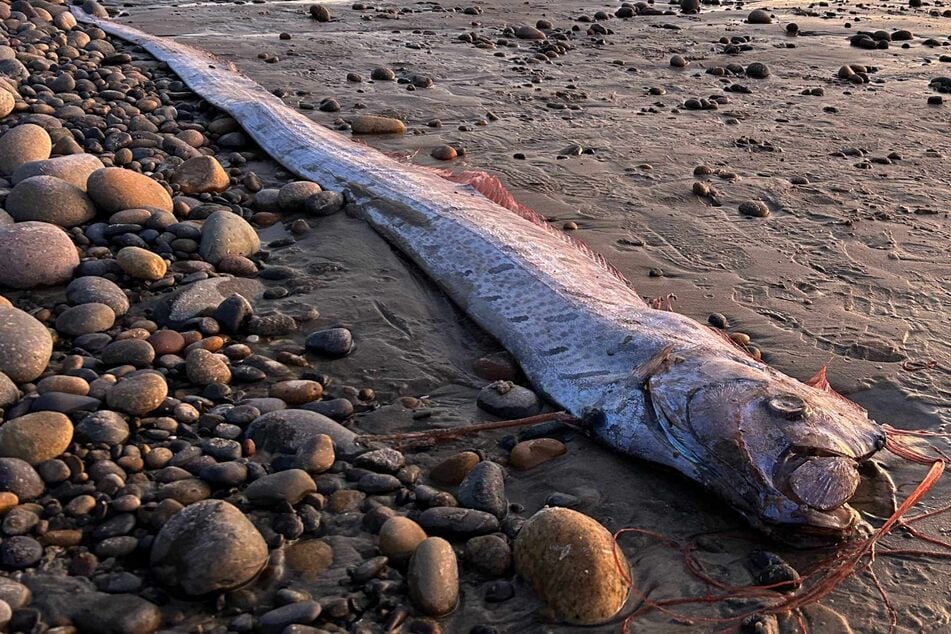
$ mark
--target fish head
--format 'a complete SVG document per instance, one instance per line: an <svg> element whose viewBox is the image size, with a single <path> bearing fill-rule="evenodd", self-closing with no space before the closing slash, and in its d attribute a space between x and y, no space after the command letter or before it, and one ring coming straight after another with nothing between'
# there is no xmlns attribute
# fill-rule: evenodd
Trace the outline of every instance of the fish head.
<svg viewBox="0 0 951 634"><path fill-rule="evenodd" d="M751 359L719 357L712 360L676 358L648 379L647 388L659 428L658 436L669 445L685 468L681 470L713 489L756 526L780 540L804 546L849 538L856 526L859 516L848 504L859 484L859 466L884 446L884 430L868 417L866 411L835 393L811 387Z"/></svg>

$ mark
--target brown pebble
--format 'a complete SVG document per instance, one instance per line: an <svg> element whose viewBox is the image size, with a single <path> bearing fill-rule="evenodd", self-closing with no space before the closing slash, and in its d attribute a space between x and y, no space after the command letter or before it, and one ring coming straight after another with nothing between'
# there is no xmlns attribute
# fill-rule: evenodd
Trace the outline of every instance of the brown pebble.
<svg viewBox="0 0 951 634"><path fill-rule="evenodd" d="M449 145L442 145L433 149L431 153L432 157L438 160L447 161L455 159L458 154L456 149Z"/></svg>
<svg viewBox="0 0 951 634"><path fill-rule="evenodd" d="M515 541L514 548L515 567L518 574L528 581L537 594L551 609L559 620L574 624L589 625L605 622L616 614L624 604L629 593L629 586L626 581L630 574L629 564L609 531L592 518L566 508L547 508L540 511L526 521Z"/></svg>
<svg viewBox="0 0 951 634"><path fill-rule="evenodd" d="M448 486L453 486L458 485L481 460L481 456L477 453L473 451L464 451L448 457L431 469L430 474L430 479L436 483Z"/></svg>
<svg viewBox="0 0 951 634"><path fill-rule="evenodd" d="M0 493L0 515L6 514L6 513L19 504L19 499L15 493L5 491Z"/></svg>
<svg viewBox="0 0 951 634"><path fill-rule="evenodd" d="M379 548L381 553L391 559L411 556L420 543L427 538L425 531L414 521L406 517L396 516L389 519L383 524L379 534Z"/></svg>
<svg viewBox="0 0 951 634"><path fill-rule="evenodd" d="M271 386L270 396L282 400L289 405L294 406L312 402L320 399L323 393L323 389L321 384L315 381L307 380L290 380L277 383Z"/></svg>
<svg viewBox="0 0 951 634"><path fill-rule="evenodd" d="M730 333L730 338L736 343L741 346L746 346L750 344L751 340L750 336L748 334L741 332Z"/></svg>
<svg viewBox="0 0 951 634"><path fill-rule="evenodd" d="M539 438L518 443L510 452L509 463L514 469L525 470L536 467L567 452L566 446L558 440L550 438Z"/></svg>
<svg viewBox="0 0 951 634"><path fill-rule="evenodd" d="M768 206L761 201L745 201L739 205L738 209L741 214L751 217L764 217L768 216L770 212Z"/></svg>

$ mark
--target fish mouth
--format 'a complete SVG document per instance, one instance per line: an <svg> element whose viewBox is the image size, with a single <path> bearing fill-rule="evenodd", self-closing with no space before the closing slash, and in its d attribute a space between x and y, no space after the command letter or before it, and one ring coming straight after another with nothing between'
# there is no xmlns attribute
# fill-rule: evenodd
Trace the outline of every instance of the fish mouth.
<svg viewBox="0 0 951 634"><path fill-rule="evenodd" d="M799 518L777 522L766 520L763 524L764 531L778 541L800 548L811 548L831 545L845 541L852 537L860 520L859 514L846 504L827 512L808 511Z"/></svg>

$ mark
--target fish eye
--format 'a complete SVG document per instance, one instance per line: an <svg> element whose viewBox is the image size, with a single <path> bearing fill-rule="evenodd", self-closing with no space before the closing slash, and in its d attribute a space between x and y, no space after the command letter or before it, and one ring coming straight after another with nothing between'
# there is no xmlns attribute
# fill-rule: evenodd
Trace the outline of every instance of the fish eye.
<svg viewBox="0 0 951 634"><path fill-rule="evenodd" d="M780 394L769 398L766 403L768 409L772 412L790 420L795 420L805 418L808 413L808 407L803 399L793 394Z"/></svg>

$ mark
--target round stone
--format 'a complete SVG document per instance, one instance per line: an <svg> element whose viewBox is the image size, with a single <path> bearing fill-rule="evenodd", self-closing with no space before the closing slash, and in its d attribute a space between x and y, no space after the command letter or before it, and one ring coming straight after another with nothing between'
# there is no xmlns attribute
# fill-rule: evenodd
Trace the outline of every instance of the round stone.
<svg viewBox="0 0 951 634"><path fill-rule="evenodd" d="M106 392L106 400L110 408L136 416L143 416L154 410L163 403L168 394L168 386L164 377L159 373L152 371L140 371L122 378Z"/></svg>
<svg viewBox="0 0 951 634"><path fill-rule="evenodd" d="M554 458L565 454L568 450L563 443L553 438L539 438L521 442L515 445L511 451L509 459L510 466L515 469L524 470L536 467Z"/></svg>
<svg viewBox="0 0 951 634"><path fill-rule="evenodd" d="M150 366L155 358L155 351L151 344L143 339L130 339L116 340L108 345L101 351L101 361L108 366L132 365L137 368L144 368Z"/></svg>
<svg viewBox="0 0 951 634"><path fill-rule="evenodd" d="M335 453L332 439L324 434L319 434L304 441L298 449L295 455L293 466L313 474L322 473L330 469L335 461Z"/></svg>
<svg viewBox="0 0 951 634"><path fill-rule="evenodd" d="M20 397L20 393L16 385L7 375L0 371L0 408L5 408L17 402Z"/></svg>
<svg viewBox="0 0 951 634"><path fill-rule="evenodd" d="M680 8L682 13L688 14L692 14L699 13L701 9L701 4L700 0L680 0Z"/></svg>
<svg viewBox="0 0 951 634"><path fill-rule="evenodd" d="M0 491L10 492L14 494L22 501L31 500L42 495L45 490L45 485L41 477L31 465L23 460L16 458L0 458Z"/></svg>
<svg viewBox="0 0 951 634"><path fill-rule="evenodd" d="M10 177L22 164L48 159L52 148L52 142L46 130L36 124L23 124L8 131L0 137L0 175ZM1 88L0 92L4 92Z"/></svg>
<svg viewBox="0 0 951 634"><path fill-rule="evenodd" d="M56 330L65 335L73 337L91 333L106 331L114 325L116 315L108 305L97 303L89 303L68 308L56 318Z"/></svg>
<svg viewBox="0 0 951 634"><path fill-rule="evenodd" d="M496 381L483 388L477 398L477 405L486 412L505 419L515 419L537 415L541 408L541 402L537 395L530 389L516 385L509 381Z"/></svg>
<svg viewBox="0 0 951 634"><path fill-rule="evenodd" d="M305 203L305 210L307 214L315 216L328 216L338 212L345 206L346 202L345 198L340 192L332 191L321 191L309 197Z"/></svg>
<svg viewBox="0 0 951 634"><path fill-rule="evenodd" d="M103 212L111 214L128 209L139 208L156 209L172 213L173 207L171 196L158 182L140 173L120 168L109 167L92 172L87 182L87 190L90 197Z"/></svg>
<svg viewBox="0 0 951 634"><path fill-rule="evenodd" d="M630 575L628 562L610 533L596 521L580 513L565 508L548 508L540 511L526 521L515 541L514 550L515 569L533 588L538 596L550 607L559 620L574 624L587 625L602 623L612 618L625 603L629 590L626 580Z"/></svg>
<svg viewBox="0 0 951 634"><path fill-rule="evenodd" d="M394 81L396 78L395 72L391 69L386 67L376 67L371 72L371 79L379 81Z"/></svg>
<svg viewBox="0 0 951 634"><path fill-rule="evenodd" d="M34 317L16 308L0 307L0 370L11 380L16 383L22 383L34 380L46 369L53 349L52 337L46 327Z"/></svg>
<svg viewBox="0 0 951 634"><path fill-rule="evenodd" d="M404 122L394 118L366 115L359 115L350 120L352 134L404 134L407 128Z"/></svg>
<svg viewBox="0 0 951 634"><path fill-rule="evenodd" d="M307 626L317 620L321 612L321 604L316 601L297 601L271 610L261 615L257 625L261 634L279 634L296 632L294 625Z"/></svg>
<svg viewBox="0 0 951 634"><path fill-rule="evenodd" d="M310 5L309 12L312 18L318 22L325 23L331 21L332 17L328 8L321 4Z"/></svg>
<svg viewBox="0 0 951 634"><path fill-rule="evenodd" d="M149 281L155 281L163 278L167 270L167 264L162 257L143 248L132 246L123 247L117 254L116 260L124 272L131 277Z"/></svg>
<svg viewBox="0 0 951 634"><path fill-rule="evenodd" d="M300 409L285 409L266 413L256 419L247 427L246 436L253 440L258 450L271 453L295 454L309 440L320 434L325 434L333 440L335 452L339 454L354 454L363 452L366 448L356 442L356 433L329 418L318 413Z"/></svg>
<svg viewBox="0 0 951 634"><path fill-rule="evenodd" d="M78 631L120 634L153 634L162 626L163 614L157 605L134 594L118 594L103 592L97 592L83 599L84 607L75 613L75 624ZM141 581L136 579L135 589L141 585Z"/></svg>
<svg viewBox="0 0 951 634"><path fill-rule="evenodd" d="M153 574L165 585L179 588L188 595L197 597L238 587L250 581L267 563L268 549L263 537L239 509L222 500L206 500L188 506L168 520L155 538L151 553L151 566Z"/></svg>
<svg viewBox="0 0 951 634"><path fill-rule="evenodd" d="M270 397L281 399L290 406L296 406L311 402L320 399L323 393L322 385L316 381L306 380L290 380L276 383L270 388Z"/></svg>
<svg viewBox="0 0 951 634"><path fill-rule="evenodd" d="M6 90L0 89L0 119L7 117L12 112L16 105L16 101L13 95Z"/></svg>
<svg viewBox="0 0 951 634"><path fill-rule="evenodd" d="M448 486L454 486L460 484L466 476L481 460L481 456L477 453L473 451L463 451L447 458L431 469L430 474L430 478L436 483Z"/></svg>
<svg viewBox="0 0 951 634"><path fill-rule="evenodd" d="M38 563L43 554L43 547L38 541L28 536L16 536L6 539L0 546L0 562L4 567L12 569L22 569L30 567Z"/></svg>
<svg viewBox="0 0 951 634"><path fill-rule="evenodd" d="M29 289L41 286L58 285L69 281L72 277L74 270L79 264L79 257L75 247L67 234L57 226L43 222L30 221L0 227L0 286L21 289Z"/></svg>
<svg viewBox="0 0 951 634"><path fill-rule="evenodd" d="M31 602L32 594L30 589L25 585L15 580L4 577L0 579L0 600L4 601L10 607L14 609L19 609L24 607ZM1 631L3 626L0 626Z"/></svg>
<svg viewBox="0 0 951 634"><path fill-rule="evenodd" d="M526 25L524 25L517 28L515 32L515 36L520 39L535 40L542 40L546 39L546 35L540 30L534 27Z"/></svg>
<svg viewBox="0 0 951 634"><path fill-rule="evenodd" d="M58 375L50 375L41 379L36 386L36 390L38 394L45 394L50 392L84 396L88 394L90 389L90 384L86 379L78 376Z"/></svg>
<svg viewBox="0 0 951 634"><path fill-rule="evenodd" d="M412 555L416 549L427 537L425 531L415 522L407 517L395 516L385 521L379 533L379 548L381 553L391 559L398 560Z"/></svg>
<svg viewBox="0 0 951 634"><path fill-rule="evenodd" d="M184 337L179 333L173 330L163 329L152 334L147 341L153 346L156 355L178 354L183 350L186 344Z"/></svg>
<svg viewBox="0 0 951 634"><path fill-rule="evenodd" d="M33 176L17 183L6 199L5 205L8 213L18 222L29 220L35 220L65 227L74 227L88 222L96 217L96 208L82 190L55 176Z"/></svg>
<svg viewBox="0 0 951 634"><path fill-rule="evenodd" d="M294 505L298 503L309 494L316 491L315 483L308 473L301 469L290 469L261 477L250 484L244 492L250 502L258 506L271 506L284 503Z"/></svg>
<svg viewBox="0 0 951 634"><path fill-rule="evenodd" d="M17 168L13 175L12 180L14 184L35 176L52 176L61 179L85 192L89 175L93 172L104 167L102 161L94 155L84 153L63 156L26 163Z"/></svg>
<svg viewBox="0 0 951 634"><path fill-rule="evenodd" d="M310 579L319 575L329 568L333 562L333 549L324 541L317 539L306 539L295 542L285 549L285 559L288 566L294 571L300 574L306 579Z"/></svg>
<svg viewBox="0 0 951 634"><path fill-rule="evenodd" d="M508 575L512 566L512 550L506 540L498 535L484 535L474 537L468 540L465 545L464 558L467 564L481 574L490 577L499 577Z"/></svg>
<svg viewBox="0 0 951 634"><path fill-rule="evenodd" d="M347 355L351 350L353 341L351 331L345 328L332 328L313 332L306 338L305 345L309 351L324 355L331 357L339 357Z"/></svg>
<svg viewBox="0 0 951 634"><path fill-rule="evenodd" d="M424 614L435 617L443 616L453 611L458 603L459 593L458 564L451 543L439 537L429 537L418 544L411 559L407 573L407 581L411 601Z"/></svg>
<svg viewBox="0 0 951 634"><path fill-rule="evenodd" d="M107 444L111 446L122 444L128 439L130 432L128 424L122 415L117 412L109 410L102 410L86 415L75 427L75 435L86 442Z"/></svg>
<svg viewBox="0 0 951 634"><path fill-rule="evenodd" d="M73 436L73 426L69 418L62 413L49 411L42 411L29 414L7 421L0 428L0 457L18 458L33 466L61 455L68 448Z"/></svg>
<svg viewBox="0 0 951 634"><path fill-rule="evenodd" d="M225 358L202 348L196 348L189 353L186 359L186 371L189 381L197 385L204 386L214 383L226 384L231 382L231 370Z"/></svg>
<svg viewBox="0 0 951 634"><path fill-rule="evenodd" d="M103 277L87 276L75 279L67 286L66 293L67 301L74 305L93 303L105 304L111 308L116 316L124 315L129 310L129 302L128 298L121 288L113 282Z"/></svg>
<svg viewBox="0 0 951 634"><path fill-rule="evenodd" d="M506 497L504 483L505 473L501 466L494 462L486 460L476 465L465 478L460 485L456 496L461 506L490 513L501 519L508 513L508 501Z"/></svg>
<svg viewBox="0 0 951 634"><path fill-rule="evenodd" d="M207 218L202 226L199 252L203 259L215 265L226 255L250 256L260 250L260 242L257 233L251 225L240 216L228 211L216 211Z"/></svg>
<svg viewBox="0 0 951 634"><path fill-rule="evenodd" d="M431 156L435 159L445 161L449 161L455 159L458 154L457 150L453 147L449 145L442 145L432 149Z"/></svg>
<svg viewBox="0 0 951 634"><path fill-rule="evenodd" d="M278 204L281 210L287 212L300 212L304 210L307 199L323 190L317 183L306 181L298 181L289 183L280 188L278 195Z"/></svg>
<svg viewBox="0 0 951 634"><path fill-rule="evenodd" d="M772 19L770 15L767 11L761 9L757 9L750 12L746 21L751 24L772 24Z"/></svg>
<svg viewBox="0 0 951 634"><path fill-rule="evenodd" d="M741 214L751 217L767 217L770 213L769 207L761 201L750 200L752 201L745 201L739 205L738 209Z"/></svg>
<svg viewBox="0 0 951 634"><path fill-rule="evenodd" d="M746 73L748 77L759 79L767 78L770 74L770 70L766 64L755 62L748 65L746 69Z"/></svg>
<svg viewBox="0 0 951 634"><path fill-rule="evenodd" d="M213 156L198 156L187 160L176 169L171 178L171 183L178 186L181 193L188 195L221 192L227 189L230 184L230 178L221 165Z"/></svg>

